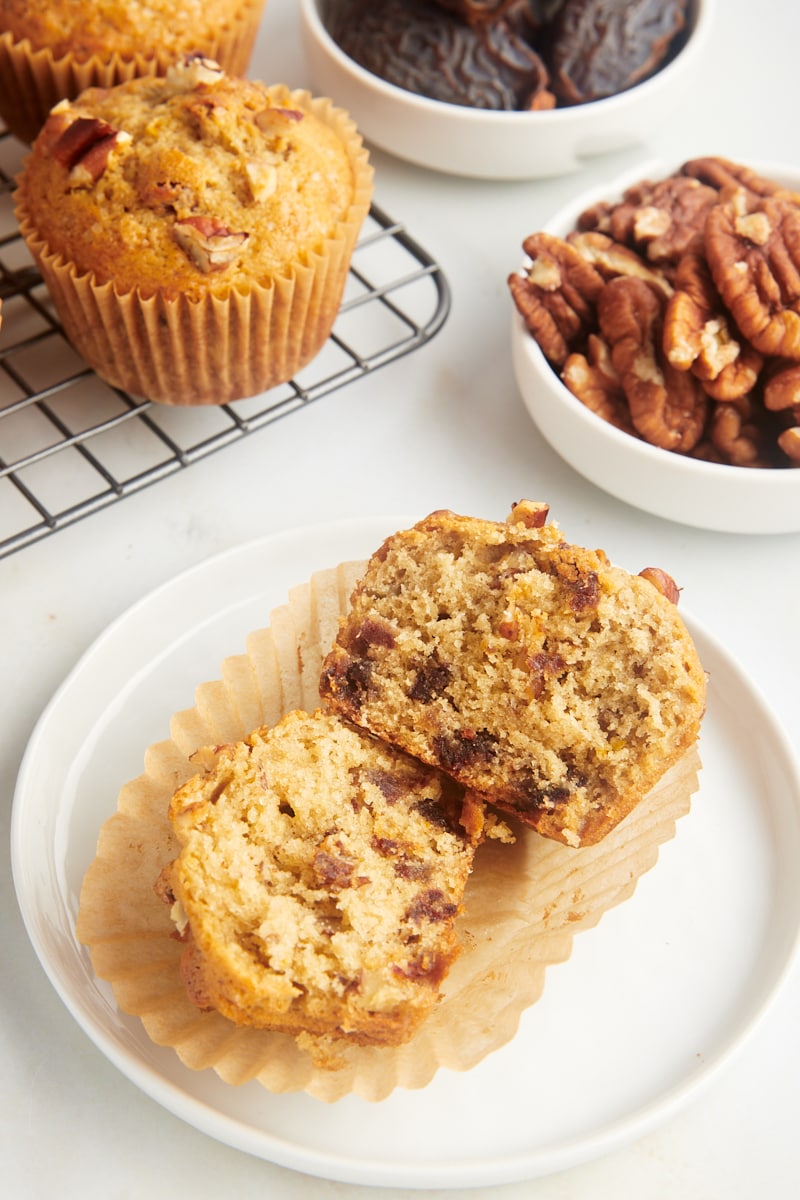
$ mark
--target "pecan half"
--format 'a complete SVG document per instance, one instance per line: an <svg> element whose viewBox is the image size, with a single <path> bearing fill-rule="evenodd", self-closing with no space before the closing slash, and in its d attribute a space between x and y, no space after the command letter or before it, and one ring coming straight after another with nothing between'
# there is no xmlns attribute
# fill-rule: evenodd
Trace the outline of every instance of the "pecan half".
<svg viewBox="0 0 800 1200"><path fill-rule="evenodd" d="M800 194L789 191L776 182L762 176L744 165L722 157L710 156L688 160L680 169L680 173L694 178L722 192L728 192L738 189L743 189L755 196L780 196L800 204Z"/></svg>
<svg viewBox="0 0 800 1200"><path fill-rule="evenodd" d="M233 232L213 218L207 216L186 217L175 222L172 231L174 239L187 254L195 266L205 273L223 270L235 260L250 235L245 232Z"/></svg>
<svg viewBox="0 0 800 1200"><path fill-rule="evenodd" d="M585 259L599 270L606 279L620 275L633 276L643 279L657 287L667 295L672 295L673 287L663 272L651 266L633 249L617 242L608 235L595 230L573 231L567 236L567 240Z"/></svg>
<svg viewBox="0 0 800 1200"><path fill-rule="evenodd" d="M726 462L732 465L747 467L760 467L772 465L766 452L768 443L764 426L759 417L758 408L752 398L746 396L731 402L716 403L712 414L710 428L710 440L722 454Z"/></svg>
<svg viewBox="0 0 800 1200"><path fill-rule="evenodd" d="M606 285L598 301L598 315L601 333L609 344L612 363L620 378L628 403L634 428L650 443L665 449L687 452L697 445L703 433L709 402L699 382L689 373L673 369L661 353L663 300L651 286L639 279L620 276Z"/></svg>
<svg viewBox="0 0 800 1200"><path fill-rule="evenodd" d="M800 360L800 209L784 199L769 196L754 201L741 189L727 201L715 205L708 215L705 232L706 255L715 284L740 331L761 354Z"/></svg>
<svg viewBox="0 0 800 1200"><path fill-rule="evenodd" d="M604 288L604 277L566 241L553 235L543 232L529 236L523 243L523 249L531 261L526 273L509 276L508 283L515 305L550 362L557 366L562 366L572 348L578 345L594 325L596 300Z"/></svg>
<svg viewBox="0 0 800 1200"><path fill-rule="evenodd" d="M800 364L794 363L781 365L771 373L764 386L763 397L765 407L770 411L777 412L797 408L800 404Z"/></svg>
<svg viewBox="0 0 800 1200"><path fill-rule="evenodd" d="M595 228L641 253L647 261L664 267L675 266L695 236L703 231L706 216L718 199L717 190L689 177L671 176L655 183L644 181L627 189L619 203L597 205L581 214L578 223L579 230Z"/></svg>
<svg viewBox="0 0 800 1200"><path fill-rule="evenodd" d="M663 349L668 361L679 370L690 370L704 382L706 393L720 400L732 400L749 393L754 387L763 363L762 357L742 339L729 320L707 264L702 235L698 235L681 257L675 276L675 291L667 305L664 318Z"/></svg>
<svg viewBox="0 0 800 1200"><path fill-rule="evenodd" d="M627 433L635 433L626 396L619 376L611 360L610 350L606 342L597 335L593 334L588 337L586 354L574 353L567 358L561 373L562 380L572 393L590 410L611 424Z"/></svg>

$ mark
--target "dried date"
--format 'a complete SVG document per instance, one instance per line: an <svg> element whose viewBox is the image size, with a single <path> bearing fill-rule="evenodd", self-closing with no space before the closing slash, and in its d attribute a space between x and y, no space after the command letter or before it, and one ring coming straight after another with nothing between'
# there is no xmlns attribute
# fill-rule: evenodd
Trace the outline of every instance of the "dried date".
<svg viewBox="0 0 800 1200"><path fill-rule="evenodd" d="M551 86L560 102L571 105L600 99L623 91L650 75L662 65L676 37L686 25L687 0L567 0L555 21L548 60L551 70Z"/></svg>
<svg viewBox="0 0 800 1200"><path fill-rule="evenodd" d="M328 10L328 31L345 53L367 70L394 85L429 98L463 106L495 110L513 110L554 107L554 98L547 88L547 70L541 58L511 22L500 18L473 26L423 0L336 0Z"/></svg>

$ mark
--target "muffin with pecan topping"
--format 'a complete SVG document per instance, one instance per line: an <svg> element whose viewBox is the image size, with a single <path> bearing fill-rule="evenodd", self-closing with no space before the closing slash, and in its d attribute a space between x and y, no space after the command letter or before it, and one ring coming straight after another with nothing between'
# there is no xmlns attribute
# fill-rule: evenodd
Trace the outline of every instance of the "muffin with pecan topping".
<svg viewBox="0 0 800 1200"><path fill-rule="evenodd" d="M88 6L84 0L0 0L0 113L8 128L23 141L32 142L46 119L51 107L63 99L71 99L90 86L111 87L134 77L164 75L170 64L188 53L201 53L216 60L231 74L244 74L249 62L266 0L98 0Z"/></svg>
<svg viewBox="0 0 800 1200"><path fill-rule="evenodd" d="M136 79L110 90L90 89L73 102L63 102L52 111L21 173L15 202L21 231L41 270L66 332L76 349L103 379L136 395L174 405L223 403L262 392L289 379L320 351L339 310L353 249L372 197L372 171L359 134L346 112L307 93L231 77L207 59L189 58L169 69L165 77Z"/></svg>

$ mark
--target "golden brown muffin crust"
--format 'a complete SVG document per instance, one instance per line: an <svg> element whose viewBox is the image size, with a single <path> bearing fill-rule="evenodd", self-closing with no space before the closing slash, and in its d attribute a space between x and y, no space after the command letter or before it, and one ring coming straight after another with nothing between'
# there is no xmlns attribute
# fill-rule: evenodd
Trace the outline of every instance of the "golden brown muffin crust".
<svg viewBox="0 0 800 1200"><path fill-rule="evenodd" d="M217 65L196 57L173 66L165 78L136 79L113 89L90 89L75 101L57 105L37 139L21 183L29 222L54 252L73 264L79 274L92 272L98 282L113 281L116 290L193 297L247 287L310 261L346 214L354 194L354 174L347 151L334 130L312 112L297 108L290 90L227 76Z"/></svg>

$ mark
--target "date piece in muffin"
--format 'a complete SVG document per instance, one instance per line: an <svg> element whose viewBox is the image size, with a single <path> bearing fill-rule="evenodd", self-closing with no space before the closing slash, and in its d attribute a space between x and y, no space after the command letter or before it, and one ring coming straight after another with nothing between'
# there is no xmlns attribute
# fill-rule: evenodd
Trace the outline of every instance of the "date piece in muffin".
<svg viewBox="0 0 800 1200"><path fill-rule="evenodd" d="M439 511L387 540L369 561L322 671L320 691L326 706L450 775L546 836L577 847L603 839L697 739L705 702L705 676L694 645L676 607L677 587L662 571L649 569L639 577L611 564L603 552L569 544L555 524L547 522L548 506L521 501L504 524Z"/></svg>
<svg viewBox="0 0 800 1200"><path fill-rule="evenodd" d="M458 950L455 921L484 826L483 806L446 776L329 714L294 711L270 729L258 729L242 742L219 748L210 768L181 787L171 801L170 817L182 850L158 882L186 942L182 967L187 993L197 1006L217 1010L237 1024L368 1045L395 1045L407 1041L440 997L440 987Z"/></svg>

